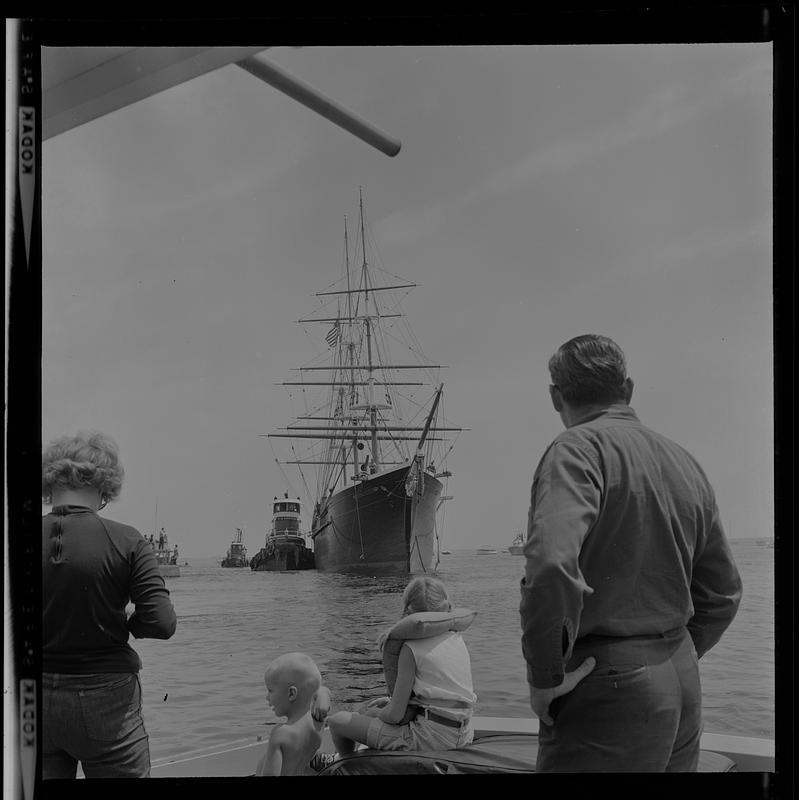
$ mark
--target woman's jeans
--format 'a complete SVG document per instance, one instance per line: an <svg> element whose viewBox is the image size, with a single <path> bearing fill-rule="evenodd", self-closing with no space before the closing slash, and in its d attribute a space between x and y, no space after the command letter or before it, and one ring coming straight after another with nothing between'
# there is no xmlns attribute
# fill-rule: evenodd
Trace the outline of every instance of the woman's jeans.
<svg viewBox="0 0 799 800"><path fill-rule="evenodd" d="M138 673L110 673L75 675L44 672L42 733L43 743L43 778L76 778L78 761L86 778L150 777L149 743L141 714L141 689Z"/></svg>
<svg viewBox="0 0 799 800"><path fill-rule="evenodd" d="M540 724L537 772L619 772L696 771L698 763L702 728L701 693L697 655L690 636L684 627L657 635L620 638L590 635L577 640L566 671L572 671L590 655L596 658L595 669L570 692L555 699L549 707L555 725Z"/></svg>

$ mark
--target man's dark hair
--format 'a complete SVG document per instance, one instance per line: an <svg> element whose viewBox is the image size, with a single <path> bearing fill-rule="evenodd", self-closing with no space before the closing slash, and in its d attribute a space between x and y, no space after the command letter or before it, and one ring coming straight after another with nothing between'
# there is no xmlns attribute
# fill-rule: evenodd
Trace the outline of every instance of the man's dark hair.
<svg viewBox="0 0 799 800"><path fill-rule="evenodd" d="M550 359L548 365L552 383L559 389L563 398L570 406L581 406L602 403L626 402L624 382L627 376L624 353L615 342L604 336L591 334L578 336L563 344Z"/></svg>

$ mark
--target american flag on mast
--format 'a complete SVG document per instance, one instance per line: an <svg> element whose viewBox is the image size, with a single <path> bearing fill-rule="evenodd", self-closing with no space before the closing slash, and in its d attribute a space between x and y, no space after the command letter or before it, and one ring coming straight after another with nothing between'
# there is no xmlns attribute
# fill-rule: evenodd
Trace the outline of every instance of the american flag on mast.
<svg viewBox="0 0 799 800"><path fill-rule="evenodd" d="M325 338L330 348L334 348L338 342L339 336L339 326L337 323L328 333Z"/></svg>

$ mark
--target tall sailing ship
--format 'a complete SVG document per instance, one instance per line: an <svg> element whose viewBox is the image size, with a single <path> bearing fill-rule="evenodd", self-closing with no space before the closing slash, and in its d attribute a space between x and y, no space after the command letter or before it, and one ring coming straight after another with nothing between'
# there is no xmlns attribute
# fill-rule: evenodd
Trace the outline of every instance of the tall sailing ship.
<svg viewBox="0 0 799 800"><path fill-rule="evenodd" d="M272 439L290 440L290 458L276 460L299 470L313 510L311 529L317 571L369 573L433 571L439 563L438 525L446 481L450 474L445 466L454 435L463 428L444 426L440 365L431 365L423 355L400 309L402 299L414 286L379 268L367 257L367 233L361 193L359 204L359 232L355 248L356 269L350 269L349 242L345 220L343 273L338 282L319 294L320 307L314 315L298 322L321 331L323 353L298 370L300 379L282 383L304 404L290 426L267 434ZM399 360L391 356L401 348L405 356Z"/></svg>

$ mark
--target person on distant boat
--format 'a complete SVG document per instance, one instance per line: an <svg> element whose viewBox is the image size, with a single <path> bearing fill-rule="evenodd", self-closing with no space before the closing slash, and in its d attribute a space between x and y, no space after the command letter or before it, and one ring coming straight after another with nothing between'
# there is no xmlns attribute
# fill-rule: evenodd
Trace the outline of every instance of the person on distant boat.
<svg viewBox="0 0 799 800"><path fill-rule="evenodd" d="M149 741L141 714L140 658L128 643L129 637L169 639L176 630L176 615L151 546L135 528L100 516L96 513L119 495L124 474L116 444L102 433L88 432L53 440L44 451L42 461L42 497L53 509L42 519L42 576L43 600L42 661L43 710L42 719L42 778L75 778L79 761L86 778L150 777ZM129 600L134 611L127 615Z"/></svg>
<svg viewBox="0 0 799 800"><path fill-rule="evenodd" d="M540 772L615 772L696 771L703 723L698 659L714 646L735 617L743 586L721 523L713 489L698 462L680 446L641 424L629 403L634 389L621 348L605 336L583 335L564 343L549 361L551 401L566 428L548 447L537 466L532 485L520 606L522 641L532 710L541 720L536 770Z"/></svg>
<svg viewBox="0 0 799 800"><path fill-rule="evenodd" d="M323 685L318 667L310 657L303 653L293 652L279 656L270 663L265 672L264 680L267 691L267 700L278 717L287 717L287 721L276 726L270 735L266 752L259 762L256 771L256 776L314 775L315 771L310 766L311 760L317 753L321 744L324 721L330 711L331 699L329 690Z"/></svg>
<svg viewBox="0 0 799 800"><path fill-rule="evenodd" d="M460 633L451 630L432 637L405 640L399 653L396 679L391 696L372 701L362 712L337 711L329 716L328 725L339 756L355 751L357 742L381 750L417 751L454 749L471 743L474 733L471 719L476 697L473 689L470 656ZM403 592L403 616L421 612L448 612L453 609L442 581L430 575L414 577Z"/></svg>

